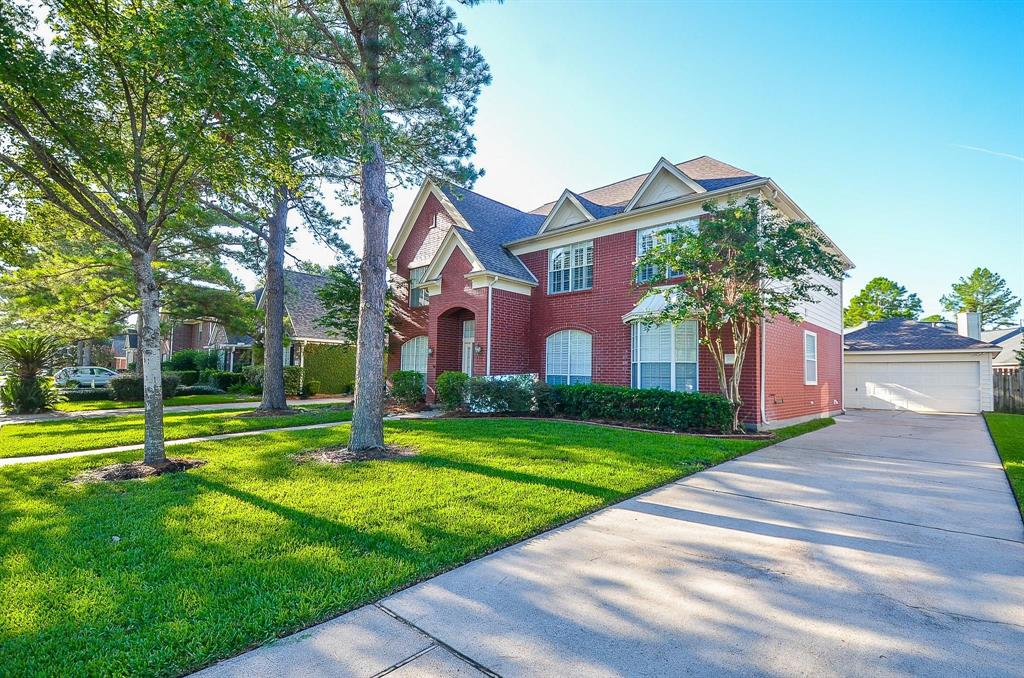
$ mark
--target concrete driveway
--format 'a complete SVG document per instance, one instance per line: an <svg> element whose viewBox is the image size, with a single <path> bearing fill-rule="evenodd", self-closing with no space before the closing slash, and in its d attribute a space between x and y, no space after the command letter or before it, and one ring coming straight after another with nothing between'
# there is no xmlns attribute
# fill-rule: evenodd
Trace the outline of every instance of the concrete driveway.
<svg viewBox="0 0 1024 678"><path fill-rule="evenodd" d="M981 417L857 411L825 429L718 466L469 564L342 617L206 670L205 676L300 675L519 676L1024 676L1024 527Z"/></svg>

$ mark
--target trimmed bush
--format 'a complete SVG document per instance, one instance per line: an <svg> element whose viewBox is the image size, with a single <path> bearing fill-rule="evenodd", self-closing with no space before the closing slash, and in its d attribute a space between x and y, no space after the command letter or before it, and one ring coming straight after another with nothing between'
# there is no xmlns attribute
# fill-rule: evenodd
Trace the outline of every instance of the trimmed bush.
<svg viewBox="0 0 1024 678"><path fill-rule="evenodd" d="M303 368L298 366L284 366L284 384L286 396L296 396L300 395L303 378Z"/></svg>
<svg viewBox="0 0 1024 678"><path fill-rule="evenodd" d="M732 424L731 408L729 402L719 394L675 392L657 389L640 389L594 384L559 385L553 388L557 399L557 414L571 418L612 420L666 428L679 431L711 433L728 433Z"/></svg>
<svg viewBox="0 0 1024 678"><path fill-rule="evenodd" d="M82 402L113 399L113 394L111 388L74 388L61 391L68 402Z"/></svg>
<svg viewBox="0 0 1024 678"><path fill-rule="evenodd" d="M438 402L445 411L455 411L464 409L466 404L466 386L469 379L468 375L460 371L448 371L440 374L436 381L436 390Z"/></svg>
<svg viewBox="0 0 1024 678"><path fill-rule="evenodd" d="M256 390L261 393L263 384L263 366L258 364L242 367L241 372L245 385Z"/></svg>
<svg viewBox="0 0 1024 678"><path fill-rule="evenodd" d="M304 348L304 356L303 360L306 379L320 381L322 393L338 394L352 392L355 376L355 348L349 346L325 344L306 344Z"/></svg>
<svg viewBox="0 0 1024 678"><path fill-rule="evenodd" d="M407 406L413 406L424 402L425 382L424 377L420 372L407 370L399 370L392 374L392 381L391 396L400 403Z"/></svg>
<svg viewBox="0 0 1024 678"><path fill-rule="evenodd" d="M240 372L230 372L211 369L201 371L199 383L205 385L215 387L221 390L225 391L237 385L245 383L245 376Z"/></svg>
<svg viewBox="0 0 1024 678"><path fill-rule="evenodd" d="M307 397L315 396L321 392L321 382L317 380L305 380L303 387L303 395Z"/></svg>
<svg viewBox="0 0 1024 678"><path fill-rule="evenodd" d="M179 387L176 391L176 396L197 395L215 395L224 394L225 390L206 384L198 384L198 385Z"/></svg>
<svg viewBox="0 0 1024 678"><path fill-rule="evenodd" d="M558 414L559 401L558 394L555 388L543 381L537 381L534 385L533 392L535 410L539 416L552 417Z"/></svg>
<svg viewBox="0 0 1024 678"><path fill-rule="evenodd" d="M182 370L178 371L172 370L168 370L163 373L168 376L177 376L179 379L179 383L183 386L192 386L199 382L200 373L195 370Z"/></svg>
<svg viewBox="0 0 1024 678"><path fill-rule="evenodd" d="M184 349L174 353L166 362L166 366L172 371L194 371L198 372L205 369L216 368L217 364L217 355L214 353L196 349Z"/></svg>
<svg viewBox="0 0 1024 678"><path fill-rule="evenodd" d="M535 381L532 375L510 375L498 377L473 377L468 380L466 386L467 402L470 410L474 412L528 412L533 410L534 390Z"/></svg>
<svg viewBox="0 0 1024 678"><path fill-rule="evenodd" d="M115 377L110 380L110 387L114 400L123 401L142 401L144 397L143 379L141 375L126 374ZM175 395L179 383L178 376L163 374L162 378L163 398L167 399Z"/></svg>

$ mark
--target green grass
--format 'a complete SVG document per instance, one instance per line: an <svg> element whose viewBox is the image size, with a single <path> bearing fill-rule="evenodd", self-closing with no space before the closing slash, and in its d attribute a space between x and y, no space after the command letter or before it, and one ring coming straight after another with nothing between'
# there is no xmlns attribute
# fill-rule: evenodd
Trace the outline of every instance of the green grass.
<svg viewBox="0 0 1024 678"><path fill-rule="evenodd" d="M80 486L65 482L84 469L137 458L138 454L122 453L0 468L0 675L175 675L190 671L379 598L395 590L623 498L763 446L764 442L673 436L561 422L447 419L387 422L387 441L419 449L417 457L334 466L294 463L289 456L300 450L345 443L349 427L265 434L257 437L176 447L173 454L204 459L210 463L192 471L142 481Z"/></svg>
<svg viewBox="0 0 1024 678"><path fill-rule="evenodd" d="M989 430L1002 460L1005 471L1018 503L1022 516L1024 516L1024 415L997 413L985 413L985 417Z"/></svg>
<svg viewBox="0 0 1024 678"><path fill-rule="evenodd" d="M0 426L0 458L26 456L111 447L142 443L144 438L144 415L131 415L70 419ZM226 433L349 420L352 411L325 406L308 406L298 414L270 417L247 417L241 415L252 410L239 410L169 413L164 415L165 439L171 440Z"/></svg>
<svg viewBox="0 0 1024 678"><path fill-rule="evenodd" d="M224 394L212 394L208 395L195 395L175 396L164 400L164 406L195 405L258 401L260 396ZM64 402L57 406L57 411L71 412L87 411L105 409L143 408L143 402L136 401L94 400L96 401Z"/></svg>

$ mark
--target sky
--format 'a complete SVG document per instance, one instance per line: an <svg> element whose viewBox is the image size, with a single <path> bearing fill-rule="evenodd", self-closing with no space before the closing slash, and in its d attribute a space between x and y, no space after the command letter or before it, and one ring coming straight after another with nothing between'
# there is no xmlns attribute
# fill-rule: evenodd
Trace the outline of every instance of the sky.
<svg viewBox="0 0 1024 678"><path fill-rule="evenodd" d="M473 161L487 172L473 188L488 196L527 211L558 197L564 188L582 191L649 171L661 155L676 163L705 154L776 181L856 263L845 286L847 299L875 276L891 277L922 299L925 315L942 311L938 298L978 265L1004 275L1016 295L1024 298L1024 16L1024 3L823 3L511 2L458 8L469 41L482 49L494 79L481 95L476 123L477 153ZM396 192L389 234L394 238L416 191ZM331 256L303 236L292 251L302 258L329 264ZM362 238L358 210L338 209L352 218L346 237L359 252Z"/></svg>

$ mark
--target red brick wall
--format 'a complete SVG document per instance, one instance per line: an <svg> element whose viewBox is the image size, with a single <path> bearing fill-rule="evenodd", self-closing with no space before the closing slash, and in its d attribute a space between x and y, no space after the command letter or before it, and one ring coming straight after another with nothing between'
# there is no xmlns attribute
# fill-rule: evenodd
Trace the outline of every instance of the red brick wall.
<svg viewBox="0 0 1024 678"><path fill-rule="evenodd" d="M765 384L765 407L769 423L789 419L833 412L842 409L842 371L841 362L842 340L839 334L805 322L799 324L782 319L766 323L766 339L768 348ZM817 333L818 359L818 372L817 385L804 385L804 329Z"/></svg>

